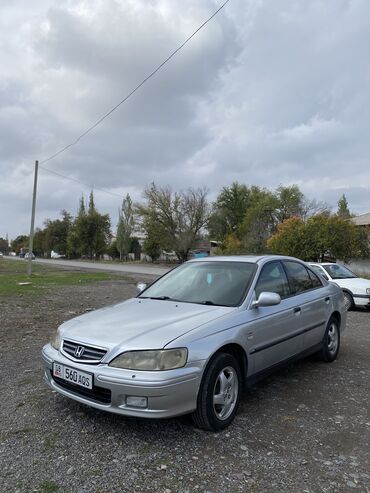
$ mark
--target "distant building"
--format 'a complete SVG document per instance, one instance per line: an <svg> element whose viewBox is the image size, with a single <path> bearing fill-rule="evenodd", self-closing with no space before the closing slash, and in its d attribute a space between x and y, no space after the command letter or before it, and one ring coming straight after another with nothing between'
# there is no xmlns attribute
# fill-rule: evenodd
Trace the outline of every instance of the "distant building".
<svg viewBox="0 0 370 493"><path fill-rule="evenodd" d="M367 213L360 215L352 218L352 222L357 226L366 227L370 228L370 213Z"/></svg>
<svg viewBox="0 0 370 493"><path fill-rule="evenodd" d="M348 267L355 272L358 276L370 276L370 259L356 259L352 260L348 263ZM370 213L366 213L361 215L351 218L352 223L358 227L363 228L367 231L370 242Z"/></svg>

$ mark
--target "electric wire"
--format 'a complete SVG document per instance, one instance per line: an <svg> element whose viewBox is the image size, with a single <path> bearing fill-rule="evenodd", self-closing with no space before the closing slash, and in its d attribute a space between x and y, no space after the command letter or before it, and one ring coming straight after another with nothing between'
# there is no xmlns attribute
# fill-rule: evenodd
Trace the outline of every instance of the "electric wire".
<svg viewBox="0 0 370 493"><path fill-rule="evenodd" d="M44 167L40 165L39 164L39 168L41 168L49 173L53 174L62 178L84 185L84 186L93 190L99 191L122 199L123 195L124 194L120 194L106 190L91 184L88 184L78 179L74 178Z"/></svg>
<svg viewBox="0 0 370 493"><path fill-rule="evenodd" d="M47 158L40 161L40 165L45 163L53 159L64 152L71 147L75 145L83 138L100 124L132 96L150 79L165 65L206 25L223 9L230 0L225 0L217 10L208 18L179 46L159 65L147 76L128 94L112 108L73 141ZM50 171L49 169L43 167L44 170Z"/></svg>

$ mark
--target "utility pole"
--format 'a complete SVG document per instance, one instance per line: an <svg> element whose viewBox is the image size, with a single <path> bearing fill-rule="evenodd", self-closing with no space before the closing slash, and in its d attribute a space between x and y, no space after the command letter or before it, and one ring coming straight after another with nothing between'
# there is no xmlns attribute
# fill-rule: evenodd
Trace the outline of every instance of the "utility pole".
<svg viewBox="0 0 370 493"><path fill-rule="evenodd" d="M33 248L34 226L35 217L36 203L37 187L38 171L38 167L39 163L36 159L35 163L34 178L33 195L32 204L31 221L29 241L29 251L28 264L27 273L29 277L32 273L32 258Z"/></svg>

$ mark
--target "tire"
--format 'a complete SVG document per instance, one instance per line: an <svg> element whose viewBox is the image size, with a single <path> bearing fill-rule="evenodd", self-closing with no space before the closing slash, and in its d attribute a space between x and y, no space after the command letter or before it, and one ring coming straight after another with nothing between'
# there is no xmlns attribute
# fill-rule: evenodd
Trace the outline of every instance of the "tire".
<svg viewBox="0 0 370 493"><path fill-rule="evenodd" d="M324 337L321 350L319 354L319 358L323 361L328 362L333 362L337 357L339 351L340 345L340 336L339 323L335 317L331 317L328 323Z"/></svg>
<svg viewBox="0 0 370 493"><path fill-rule="evenodd" d="M199 391L196 411L192 415L194 423L199 428L210 431L219 431L230 425L234 418L239 405L242 385L241 371L238 362L234 356L224 353L217 353L211 361L205 371Z"/></svg>
<svg viewBox="0 0 370 493"><path fill-rule="evenodd" d="M345 302L345 306L347 310L348 311L353 309L354 307L354 303L353 298L351 294L345 291L343 293Z"/></svg>

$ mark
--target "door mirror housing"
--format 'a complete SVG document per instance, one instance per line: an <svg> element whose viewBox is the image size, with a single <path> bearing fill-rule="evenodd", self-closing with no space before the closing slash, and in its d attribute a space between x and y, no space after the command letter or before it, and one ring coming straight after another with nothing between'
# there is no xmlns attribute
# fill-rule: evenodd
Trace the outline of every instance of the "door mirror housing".
<svg viewBox="0 0 370 493"><path fill-rule="evenodd" d="M139 293L140 293L146 289L147 285L146 283L137 283L136 287L138 292Z"/></svg>
<svg viewBox="0 0 370 493"><path fill-rule="evenodd" d="M251 306L253 307L251 308L265 307L277 305L281 303L281 298L279 294L278 293L270 292L261 292L257 300L253 301Z"/></svg>

